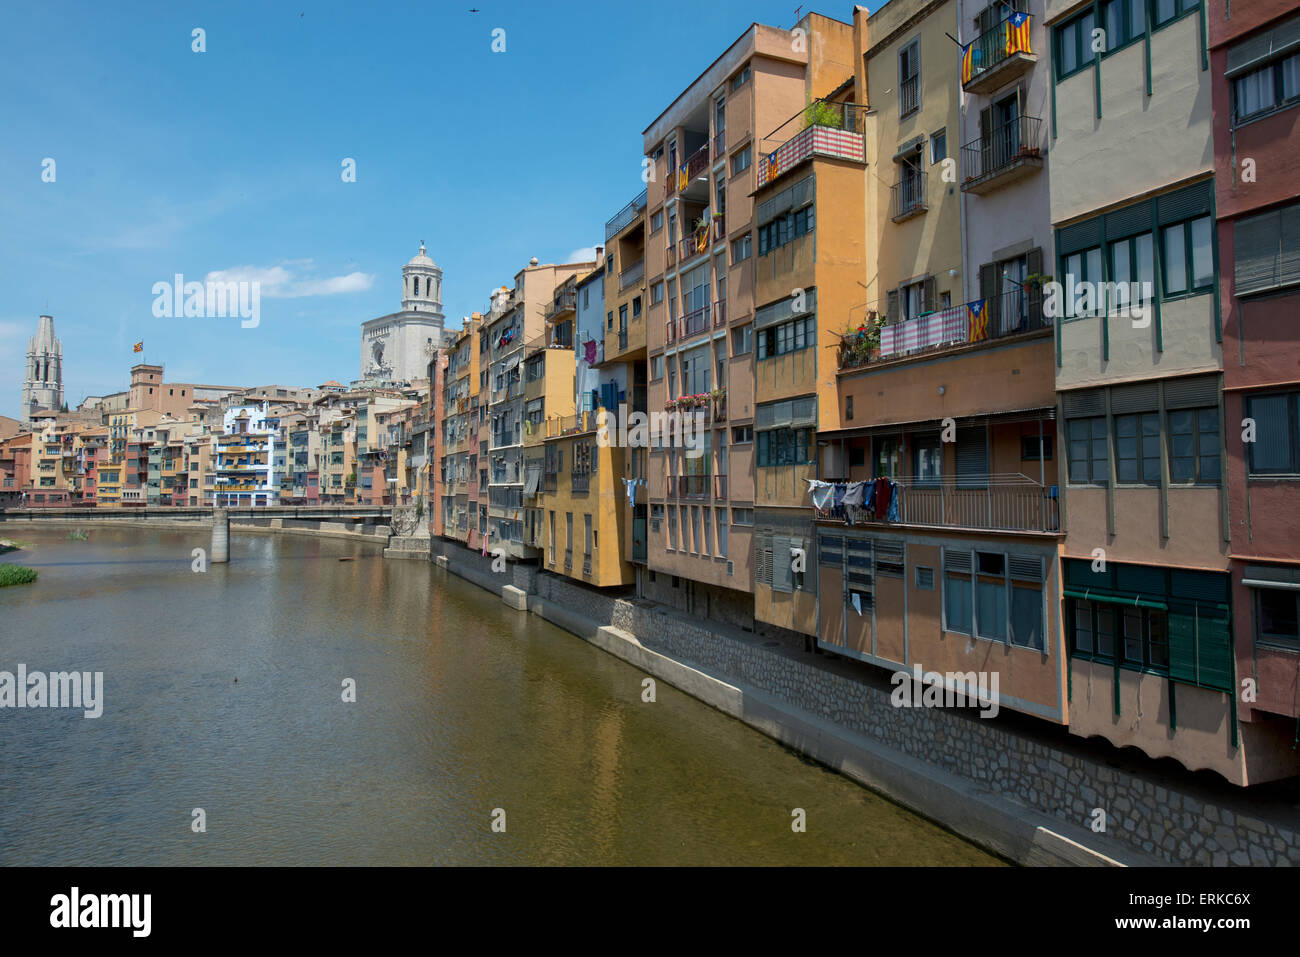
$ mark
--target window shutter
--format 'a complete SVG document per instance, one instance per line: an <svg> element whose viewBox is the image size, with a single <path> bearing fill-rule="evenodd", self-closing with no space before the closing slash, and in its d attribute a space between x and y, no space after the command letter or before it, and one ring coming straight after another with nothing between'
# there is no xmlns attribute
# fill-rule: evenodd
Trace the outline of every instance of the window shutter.
<svg viewBox="0 0 1300 957"><path fill-rule="evenodd" d="M943 553L943 565L945 572L951 572L957 574L969 574L971 570L971 553L967 550L953 550L945 549Z"/></svg>
<svg viewBox="0 0 1300 957"><path fill-rule="evenodd" d="M985 301L990 330L1000 329L1000 307L1001 277L997 263L989 263L980 267L980 297Z"/></svg>
<svg viewBox="0 0 1300 957"><path fill-rule="evenodd" d="M1206 180L1160 196L1156 199L1159 224L1164 225L1172 224L1195 217L1210 214L1213 198L1213 180Z"/></svg>
<svg viewBox="0 0 1300 957"><path fill-rule="evenodd" d="M1105 414L1105 396L1103 390L1082 390L1077 392L1063 393L1061 398L1065 418L1071 418L1090 417Z"/></svg>
<svg viewBox="0 0 1300 957"><path fill-rule="evenodd" d="M1217 407L1219 402L1218 376L1210 376L1170 381L1165 383L1166 408L1173 409Z"/></svg>
<svg viewBox="0 0 1300 957"><path fill-rule="evenodd" d="M1041 315L1042 303L1042 283L1034 283L1026 290L1028 303L1028 310L1031 320L1035 317ZM1026 272L1030 276L1041 276L1043 272L1043 251L1041 247L1036 247L1027 254Z"/></svg>
<svg viewBox="0 0 1300 957"><path fill-rule="evenodd" d="M1266 290L1274 287L1276 276L1276 267L1280 245L1281 211L1271 211L1259 216L1241 219L1234 224L1234 282L1236 295L1243 295Z"/></svg>
<svg viewBox="0 0 1300 957"><path fill-rule="evenodd" d="M1170 601L1168 617L1170 664L1170 677L1179 681L1229 693L1233 692L1232 679L1233 669L1230 627L1226 610L1200 603Z"/></svg>
<svg viewBox="0 0 1300 957"><path fill-rule="evenodd" d="M899 316L899 293L897 289L888 291L887 296L887 309L886 316L888 324L893 324L897 323Z"/></svg>
<svg viewBox="0 0 1300 957"><path fill-rule="evenodd" d="M772 543L770 530L764 529L754 536L755 558L755 580L759 583L771 585L772 581Z"/></svg>
<svg viewBox="0 0 1300 957"><path fill-rule="evenodd" d="M922 287L923 295L922 312L929 312L937 310L938 306L936 290L936 279L932 276L928 276L923 281Z"/></svg>
<svg viewBox="0 0 1300 957"><path fill-rule="evenodd" d="M987 482L988 463L987 437L984 428L964 428L957 431L956 453L958 486L966 488L984 488Z"/></svg>
<svg viewBox="0 0 1300 957"><path fill-rule="evenodd" d="M792 540L787 536L773 536L771 551L771 590L786 593L792 592L791 552Z"/></svg>
<svg viewBox="0 0 1300 957"><path fill-rule="evenodd" d="M1114 414L1120 414L1157 411L1159 404L1158 383L1140 383L1135 385L1115 387L1111 391L1111 409Z"/></svg>

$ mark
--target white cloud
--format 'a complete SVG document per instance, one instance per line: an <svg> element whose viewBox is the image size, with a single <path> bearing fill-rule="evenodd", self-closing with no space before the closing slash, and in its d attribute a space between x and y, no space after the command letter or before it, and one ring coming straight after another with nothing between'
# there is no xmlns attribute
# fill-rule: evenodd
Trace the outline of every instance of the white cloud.
<svg viewBox="0 0 1300 957"><path fill-rule="evenodd" d="M596 251L594 247L583 247L572 251L562 262L566 263L594 262L596 259Z"/></svg>
<svg viewBox="0 0 1300 957"><path fill-rule="evenodd" d="M374 274L355 272L340 276L317 278L296 275L289 267L310 267L313 263L312 259L290 260L270 267L238 266L230 269L210 271L205 277L205 281L216 282L258 282L260 286L260 296L267 298L296 298L342 294L363 291L371 287L375 278Z"/></svg>

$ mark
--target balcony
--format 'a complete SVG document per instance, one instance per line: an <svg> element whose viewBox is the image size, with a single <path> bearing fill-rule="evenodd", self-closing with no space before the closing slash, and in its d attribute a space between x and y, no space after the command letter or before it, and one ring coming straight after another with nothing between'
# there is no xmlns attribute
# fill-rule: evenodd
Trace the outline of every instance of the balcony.
<svg viewBox="0 0 1300 957"><path fill-rule="evenodd" d="M726 138L725 129L718 131L712 141L713 155L720 160L724 156L726 148Z"/></svg>
<svg viewBox="0 0 1300 957"><path fill-rule="evenodd" d="M713 324L715 328L725 326L727 321L726 300L714 301L713 308Z"/></svg>
<svg viewBox="0 0 1300 957"><path fill-rule="evenodd" d="M711 476L707 474L692 475L668 476L668 495L682 498L705 499L711 496L712 490Z"/></svg>
<svg viewBox="0 0 1300 957"><path fill-rule="evenodd" d="M710 153L709 146L707 142L692 154L682 168L685 178L684 182L679 175L679 190L685 190L691 181L703 176L707 176Z"/></svg>
<svg viewBox="0 0 1300 957"><path fill-rule="evenodd" d="M781 144L760 157L756 174L757 187L762 188L813 155L865 163L865 140L862 132L864 109L857 104L817 100L761 141L765 150L774 142Z"/></svg>
<svg viewBox="0 0 1300 957"><path fill-rule="evenodd" d="M636 261L620 272L619 277L619 288L620 292L634 285L643 279L645 274L645 266L644 259Z"/></svg>
<svg viewBox="0 0 1300 957"><path fill-rule="evenodd" d="M727 496L727 476L725 475L717 475L713 476L713 483L714 487L713 491L715 500L726 500Z"/></svg>
<svg viewBox="0 0 1300 957"><path fill-rule="evenodd" d="M1040 144L1041 118L1023 116L993 129L989 134L962 147L962 190L982 195L1004 187L1036 173L1043 165Z"/></svg>
<svg viewBox="0 0 1300 957"><path fill-rule="evenodd" d="M565 550L564 564L563 567L566 572L572 570L572 549L570 548Z"/></svg>
<svg viewBox="0 0 1300 957"><path fill-rule="evenodd" d="M713 240L715 243L724 241L726 237L726 226L725 213L715 213L713 223Z"/></svg>
<svg viewBox="0 0 1300 957"><path fill-rule="evenodd" d="M710 226L707 223L679 242L679 259L682 264L697 256L706 254L710 246Z"/></svg>
<svg viewBox="0 0 1300 957"><path fill-rule="evenodd" d="M710 326L710 315L712 311L710 305L705 305L688 312L679 319L678 339L684 340L709 330Z"/></svg>
<svg viewBox="0 0 1300 957"><path fill-rule="evenodd" d="M899 99L900 117L905 117L915 112L919 107L919 76L915 74L899 82Z"/></svg>
<svg viewBox="0 0 1300 957"><path fill-rule="evenodd" d="M666 247L665 256L665 269L671 269L675 267L677 260L677 249L676 244L671 243Z"/></svg>
<svg viewBox="0 0 1300 957"><path fill-rule="evenodd" d="M963 88L967 93L984 94L991 93L1028 72L1038 60L1030 48L1030 31L1033 20L1028 14L1022 14L1024 19L1018 28L1005 20L985 31L972 42L970 52L970 68L963 68Z"/></svg>
<svg viewBox="0 0 1300 957"><path fill-rule="evenodd" d="M585 473L571 473L571 490L574 492L589 492L591 483L591 472Z"/></svg>
<svg viewBox="0 0 1300 957"><path fill-rule="evenodd" d="M994 531L1060 533L1058 487L1041 485L1024 475L1007 475L966 476L960 479L947 478L926 482L898 483L898 520L890 523L887 518L877 518L875 510L856 506L847 506L816 512L817 521L839 522L855 525L906 525Z"/></svg>
<svg viewBox="0 0 1300 957"><path fill-rule="evenodd" d="M554 297L553 301L547 305L545 312L545 319L550 320L569 312L575 311L576 305L576 288L566 288Z"/></svg>
<svg viewBox="0 0 1300 957"><path fill-rule="evenodd" d="M839 366L842 370L934 351L991 341L1050 328L1052 323L1043 313L1037 289L1014 286L995 299L975 301L880 327L878 344L872 341L873 335L866 330L844 337L840 345Z"/></svg>
<svg viewBox="0 0 1300 957"><path fill-rule="evenodd" d="M605 231L606 243L634 221L638 214L646 208L647 200L647 190L642 190L635 198L606 223Z"/></svg>
<svg viewBox="0 0 1300 957"><path fill-rule="evenodd" d="M924 214L928 209L926 198L926 191L927 178L923 171L917 169L914 173L906 175L891 187L891 219L896 223L900 223L919 215Z"/></svg>

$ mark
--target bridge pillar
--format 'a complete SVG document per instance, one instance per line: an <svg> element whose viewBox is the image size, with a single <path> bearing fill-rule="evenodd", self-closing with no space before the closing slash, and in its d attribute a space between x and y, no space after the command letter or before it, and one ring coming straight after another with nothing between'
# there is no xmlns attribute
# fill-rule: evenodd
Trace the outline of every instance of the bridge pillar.
<svg viewBox="0 0 1300 957"><path fill-rule="evenodd" d="M227 508L218 508L213 509L212 541L209 562L214 563L229 563L229 516Z"/></svg>

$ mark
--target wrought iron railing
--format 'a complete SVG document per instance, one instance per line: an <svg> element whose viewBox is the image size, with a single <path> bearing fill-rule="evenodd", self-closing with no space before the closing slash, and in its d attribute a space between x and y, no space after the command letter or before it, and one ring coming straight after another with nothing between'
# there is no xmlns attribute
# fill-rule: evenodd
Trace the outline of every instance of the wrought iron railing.
<svg viewBox="0 0 1300 957"><path fill-rule="evenodd" d="M1021 474L986 474L938 478L930 481L914 479L897 483L895 500L882 511L876 507L844 506L816 512L820 521L840 521L855 525L885 523L1006 531L1055 533L1060 531L1058 486L1043 485Z"/></svg>
<svg viewBox="0 0 1300 957"><path fill-rule="evenodd" d="M606 223L605 234L607 243L633 221L640 211L645 209L647 202L647 190L642 190L635 198Z"/></svg>
<svg viewBox="0 0 1300 957"><path fill-rule="evenodd" d="M911 174L905 175L891 187L891 218L898 220L929 209L926 202L926 184L927 178L923 170L918 170Z"/></svg>
<svg viewBox="0 0 1300 957"><path fill-rule="evenodd" d="M1026 15L1026 22L1017 32L1008 21L1003 21L983 32L972 42L970 75L962 81L967 85L1016 54L1032 54L1029 42L1029 32L1033 18Z"/></svg>
<svg viewBox="0 0 1300 957"><path fill-rule="evenodd" d="M1040 142L1041 118L1021 116L989 131L978 139L962 147L962 173L964 186L985 178L990 178L1020 162L1041 157Z"/></svg>

